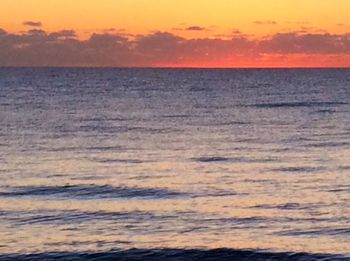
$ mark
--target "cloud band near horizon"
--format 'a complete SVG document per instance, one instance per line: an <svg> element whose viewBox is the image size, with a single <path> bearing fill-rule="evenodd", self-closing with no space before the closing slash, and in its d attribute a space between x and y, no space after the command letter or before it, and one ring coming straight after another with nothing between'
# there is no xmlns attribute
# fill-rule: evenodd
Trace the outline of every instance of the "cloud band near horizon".
<svg viewBox="0 0 350 261"><path fill-rule="evenodd" d="M241 34L234 34L231 39L214 38L187 39L168 32L157 32L132 38L128 38L121 34L101 33L92 33L87 40L80 40L73 30L64 30L50 33L40 29L34 29L15 34L0 29L0 66L71 66L122 67L350 67L350 34L308 33L291 32L287 33L280 33L258 39L251 39Z"/></svg>

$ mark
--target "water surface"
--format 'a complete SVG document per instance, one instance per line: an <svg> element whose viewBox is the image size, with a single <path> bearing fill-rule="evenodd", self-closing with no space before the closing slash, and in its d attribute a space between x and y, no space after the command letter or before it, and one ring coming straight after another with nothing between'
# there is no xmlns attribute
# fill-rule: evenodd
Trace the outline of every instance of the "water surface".
<svg viewBox="0 0 350 261"><path fill-rule="evenodd" d="M237 250L266 251L270 253L322 253L345 256L350 255L350 70L199 70L143 69L4 69L0 70L0 253L4 254L102 252L117 249L124 251L134 248L142 249L209 249L224 248ZM172 254L172 250L160 254Z"/></svg>

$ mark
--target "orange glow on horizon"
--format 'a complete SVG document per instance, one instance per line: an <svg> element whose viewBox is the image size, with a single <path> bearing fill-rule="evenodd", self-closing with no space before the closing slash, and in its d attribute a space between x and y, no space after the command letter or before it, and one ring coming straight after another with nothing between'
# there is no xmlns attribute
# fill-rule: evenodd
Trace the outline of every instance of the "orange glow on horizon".
<svg viewBox="0 0 350 261"><path fill-rule="evenodd" d="M183 55L177 52L177 57L160 52L158 57L168 57L168 60L146 60L146 56L154 56L157 52L149 53L145 52L142 59L130 57L123 63L101 63L102 59L88 62L66 63L52 63L52 61L43 61L42 64L62 66L118 66L195 67L339 67L350 67L349 58L350 50L338 51L336 36L343 37L341 44L345 47L349 45L350 29L350 18L348 14L350 7L350 1L346 0L283 0L248 0L244 1L236 0L180 0L176 1L142 0L74 0L51 0L2 0L0 4L0 27L7 32L18 35L24 35L32 29L45 31L47 34L64 30L72 30L75 34L75 39L82 41L88 41L93 33L123 36L130 41L134 41L143 37L148 39L156 32L165 32L188 41L190 47L192 40L200 40L210 42L210 48L202 43L201 46L194 46L195 56L188 51ZM269 52L261 51L249 54L249 50L239 50L242 47L226 48L226 53L222 53L218 56L206 57L205 47L216 54L222 47L220 43L215 46L215 39L227 41L233 38L239 38L259 44L278 35L288 33L301 34L305 35L312 34L314 39L304 41L300 44L300 39L296 39L293 52L288 52L288 47L283 47L283 40L270 47ZM157 39L153 44L153 51L158 48L158 44L162 44L162 39ZM327 49L328 37L333 45L332 50ZM24 66L31 64L29 60L17 63ZM295 52L299 44L304 45L299 52ZM11 60L0 65L12 65ZM27 46L28 42L18 46ZM240 57L236 54L245 53ZM108 50L112 55L114 51ZM289 44L288 38L285 43Z"/></svg>
<svg viewBox="0 0 350 261"><path fill-rule="evenodd" d="M251 69L258 68L350 68L350 55L312 55L298 54L296 55L289 55L285 56L277 55L270 55L265 57L261 60L252 60L246 59L226 61L198 62L195 61L191 62L180 63L170 64L155 64L154 67L177 68L225 68L229 69L240 68L253 68Z"/></svg>

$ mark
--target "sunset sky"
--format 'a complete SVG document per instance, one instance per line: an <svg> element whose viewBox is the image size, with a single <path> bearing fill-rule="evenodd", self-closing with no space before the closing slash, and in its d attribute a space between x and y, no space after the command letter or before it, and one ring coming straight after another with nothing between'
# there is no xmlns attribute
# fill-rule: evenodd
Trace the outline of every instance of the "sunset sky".
<svg viewBox="0 0 350 261"><path fill-rule="evenodd" d="M185 67L350 67L350 0L173 0L9 0L0 0L0 65L5 66L155 66Z"/></svg>

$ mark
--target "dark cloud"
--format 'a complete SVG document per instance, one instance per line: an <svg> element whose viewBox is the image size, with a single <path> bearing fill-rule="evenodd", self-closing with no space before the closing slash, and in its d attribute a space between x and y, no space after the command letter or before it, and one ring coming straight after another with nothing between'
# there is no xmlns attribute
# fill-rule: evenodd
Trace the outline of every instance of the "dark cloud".
<svg viewBox="0 0 350 261"><path fill-rule="evenodd" d="M14 34L8 33L4 34L0 34L0 66L125 66L130 64L128 62L130 55L129 49L131 45L127 38L118 35L102 34L92 34L88 40L80 40L76 37L76 33L71 30L66 30L50 33L40 30L30 30L22 34Z"/></svg>
<svg viewBox="0 0 350 261"><path fill-rule="evenodd" d="M71 39L76 38L76 34L74 30L61 30L61 31L50 33L49 36L54 39L62 39L60 40L65 39Z"/></svg>
<svg viewBox="0 0 350 261"><path fill-rule="evenodd" d="M350 54L350 34L340 35L331 34L327 33L319 34L313 34L281 33L275 35L269 39L265 40L259 42L259 46L258 50L262 52L269 53L282 53L287 54L293 53L316 54Z"/></svg>
<svg viewBox="0 0 350 261"><path fill-rule="evenodd" d="M2 35L6 35L8 33L6 31L1 28L0 29L0 37Z"/></svg>
<svg viewBox="0 0 350 261"><path fill-rule="evenodd" d="M120 30L115 29L117 28L107 28L103 30L102 31L110 33L118 31L122 31Z"/></svg>
<svg viewBox="0 0 350 261"><path fill-rule="evenodd" d="M253 40L242 34L233 34L233 38L211 38L187 39L168 32L156 32L131 38L119 33L94 33L85 40L79 39L74 30L64 30L50 33L39 29L34 29L18 34L10 33L0 29L0 66L167 66L186 65L190 64L199 65L215 65L229 64L233 66L255 64L266 62L266 57L284 62L292 55L335 57L350 57L350 34L304 33L281 33L265 38Z"/></svg>
<svg viewBox="0 0 350 261"><path fill-rule="evenodd" d="M316 30L315 28L308 26L301 26L299 31L297 32L302 33L308 33L308 32Z"/></svg>
<svg viewBox="0 0 350 261"><path fill-rule="evenodd" d="M236 35L240 35L243 33L241 31L237 29L233 29L232 32L232 34Z"/></svg>
<svg viewBox="0 0 350 261"><path fill-rule="evenodd" d="M189 31L205 31L206 29L206 28L198 26L189 26L191 27L187 27L186 30Z"/></svg>
<svg viewBox="0 0 350 261"><path fill-rule="evenodd" d="M275 21L267 20L265 21L254 21L254 24L259 25L275 25L278 23Z"/></svg>
<svg viewBox="0 0 350 261"><path fill-rule="evenodd" d="M341 27L348 27L348 25L343 23L337 23L336 26Z"/></svg>
<svg viewBox="0 0 350 261"><path fill-rule="evenodd" d="M42 23L41 22L29 21L24 21L22 24L26 26L33 27L42 27Z"/></svg>

